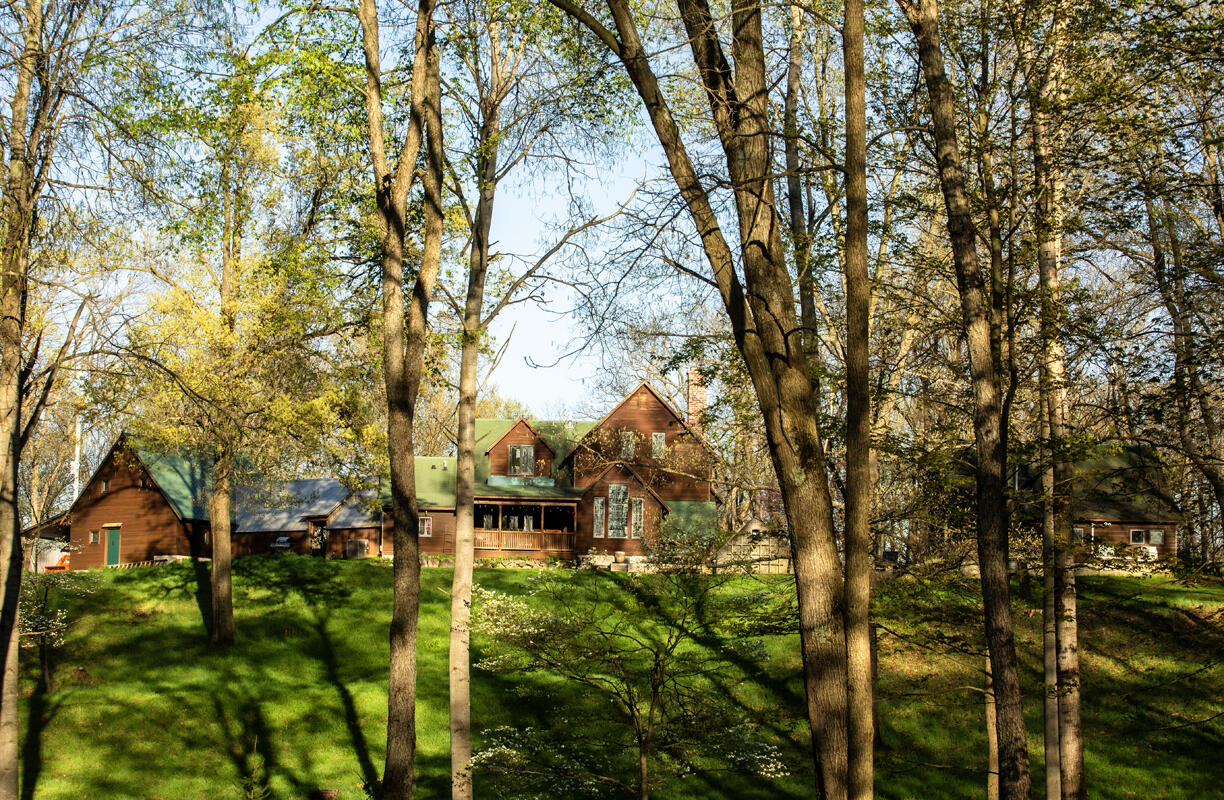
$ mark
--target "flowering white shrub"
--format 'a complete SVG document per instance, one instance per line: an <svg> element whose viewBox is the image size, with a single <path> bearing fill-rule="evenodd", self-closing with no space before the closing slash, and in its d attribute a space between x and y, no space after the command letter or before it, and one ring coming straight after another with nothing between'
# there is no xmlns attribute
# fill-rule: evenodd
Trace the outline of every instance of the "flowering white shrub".
<svg viewBox="0 0 1224 800"><path fill-rule="evenodd" d="M762 662L768 654L761 638L734 635L734 627L721 625L722 616L734 617L753 600L728 589L726 577L681 571L643 574L584 571L534 574L525 593L514 596L477 586L473 593L473 628L479 669L494 672L513 684L536 719L546 717L548 722L487 730L472 762L473 770L484 773L501 797L571 797L638 796L687 776L732 771L772 780L789 773L781 755L734 696L743 665Z"/></svg>

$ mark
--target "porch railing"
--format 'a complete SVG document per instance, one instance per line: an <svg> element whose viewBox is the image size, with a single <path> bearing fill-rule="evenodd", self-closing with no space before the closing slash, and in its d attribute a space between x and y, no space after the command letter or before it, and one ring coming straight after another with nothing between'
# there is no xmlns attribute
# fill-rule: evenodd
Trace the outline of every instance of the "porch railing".
<svg viewBox="0 0 1224 800"><path fill-rule="evenodd" d="M474 532L474 549L537 551L557 552L562 551L573 551L575 533L554 530L512 531L486 530L477 528Z"/></svg>

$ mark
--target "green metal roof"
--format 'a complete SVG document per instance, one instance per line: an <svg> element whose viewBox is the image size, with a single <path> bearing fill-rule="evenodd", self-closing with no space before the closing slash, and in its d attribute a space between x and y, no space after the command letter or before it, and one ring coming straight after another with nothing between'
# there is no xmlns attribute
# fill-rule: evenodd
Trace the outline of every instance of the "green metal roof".
<svg viewBox="0 0 1224 800"><path fill-rule="evenodd" d="M455 491L456 459L452 457L419 457L415 457L415 478L418 506L424 508L451 508L455 506Z"/></svg>
<svg viewBox="0 0 1224 800"><path fill-rule="evenodd" d="M712 531L718 524L717 509L715 503L711 501L686 501L668 500L667 505L671 510L666 518L669 523L678 527L684 531Z"/></svg>
<svg viewBox="0 0 1224 800"><path fill-rule="evenodd" d="M559 464L569 455L580 440L597 424L589 421L538 420L528 422L555 452L555 464ZM489 476L489 467L487 451L517 423L518 419L477 419L475 423L475 442L476 480L478 484L486 482Z"/></svg>
<svg viewBox="0 0 1224 800"><path fill-rule="evenodd" d="M212 460L202 454L157 453L149 449L131 445L131 449L144 465L152 478L180 517L186 520L208 520L207 493L211 480Z"/></svg>

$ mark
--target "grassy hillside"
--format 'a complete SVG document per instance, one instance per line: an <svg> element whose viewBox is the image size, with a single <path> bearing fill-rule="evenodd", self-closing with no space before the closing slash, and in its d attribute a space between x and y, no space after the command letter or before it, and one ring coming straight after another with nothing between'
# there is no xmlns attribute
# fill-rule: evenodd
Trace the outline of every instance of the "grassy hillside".
<svg viewBox="0 0 1224 800"><path fill-rule="evenodd" d="M55 663L56 692L35 693L34 669L26 676L23 706L25 798L121 797L179 799L243 797L245 785L265 784L274 798L302 798L318 787L338 788L341 798L362 798L360 784L381 772L385 731L386 634L390 612L390 568L375 562L331 562L290 556L242 558L235 569L238 645L230 653L213 653L205 645L195 575L189 565L99 572L94 593L73 602L79 616ZM1182 586L1166 579L1099 578L1083 581L1082 602L1087 766L1093 797L1221 798L1224 717L1209 718L1224 711L1224 588L1218 585ZM892 583L879 597L881 746L877 763L878 796L887 798L978 797L983 795L984 733L980 686L981 647L973 583L957 578ZM771 781L722 774L678 782L656 792L658 797L809 797L811 784L796 636L783 630L787 619L764 613L745 623L764 645L755 661L740 660L714 679L734 700L755 712L791 773ZM446 701L449 570L425 569L421 616L418 774L421 798L449 797ZM475 728L547 724L586 697L580 687L539 676L475 671L473 694ZM1035 773L1040 776L1040 613L1022 590L1016 606ZM511 570L478 570L478 583L506 593L521 592L531 573ZM784 578L740 584L759 593L763 610L786 593ZM496 779L478 775L478 796L496 796ZM603 581L616 592L620 575L584 573L580 580ZM488 644L476 641L478 659Z"/></svg>

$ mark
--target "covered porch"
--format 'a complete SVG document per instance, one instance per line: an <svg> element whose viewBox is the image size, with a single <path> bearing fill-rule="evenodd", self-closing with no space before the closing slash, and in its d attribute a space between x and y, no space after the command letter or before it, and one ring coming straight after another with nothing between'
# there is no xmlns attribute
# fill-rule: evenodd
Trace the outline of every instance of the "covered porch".
<svg viewBox="0 0 1224 800"><path fill-rule="evenodd" d="M490 551L508 551L520 554L534 550L542 554L570 555L574 552L577 511L577 502L507 500L476 502L475 507L474 549L481 555L491 555Z"/></svg>

